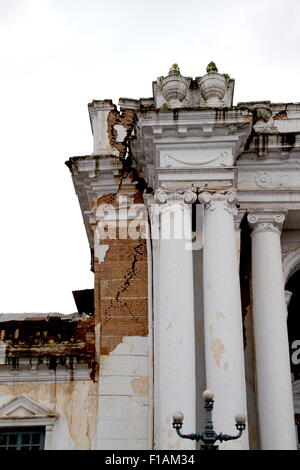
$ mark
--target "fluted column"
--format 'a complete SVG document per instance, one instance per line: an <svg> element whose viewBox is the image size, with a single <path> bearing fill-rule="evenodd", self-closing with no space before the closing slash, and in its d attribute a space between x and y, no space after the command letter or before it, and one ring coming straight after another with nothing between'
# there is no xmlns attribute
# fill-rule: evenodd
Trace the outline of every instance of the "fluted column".
<svg viewBox="0 0 300 470"><path fill-rule="evenodd" d="M256 363L258 408L260 436L262 449L296 449L296 443L289 352L285 295L282 267L280 234L285 215L281 212L255 212L248 214L248 221L252 229L252 283L254 338Z"/></svg>
<svg viewBox="0 0 300 470"><path fill-rule="evenodd" d="M223 193L218 192L212 193L208 192L200 193L199 201L205 204L204 219L203 274L204 304L205 355L206 375L206 386L215 393L214 421L216 432L235 433L235 414L240 413L246 414L246 395L244 363L243 333L238 266L236 247L236 240L233 216L237 214L236 204L236 195L234 191ZM248 449L248 435L247 430L239 440L226 442L221 445L220 449Z"/></svg>
<svg viewBox="0 0 300 470"><path fill-rule="evenodd" d="M180 410L185 414L185 429L195 432L195 388L195 343L194 320L193 267L192 253L188 241L191 237L191 205L185 202L193 203L196 199L196 194L191 191L169 194L163 191L157 191L155 200L161 204L160 211L159 279L158 309L155 313L154 323L154 429L155 449L195 449L195 442L179 438L172 428L172 416L175 411Z"/></svg>

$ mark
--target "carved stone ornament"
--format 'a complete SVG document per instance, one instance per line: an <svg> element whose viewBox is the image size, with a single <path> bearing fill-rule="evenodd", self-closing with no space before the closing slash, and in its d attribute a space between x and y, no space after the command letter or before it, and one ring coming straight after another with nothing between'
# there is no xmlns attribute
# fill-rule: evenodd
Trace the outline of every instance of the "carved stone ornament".
<svg viewBox="0 0 300 470"><path fill-rule="evenodd" d="M213 211L217 209L217 208L221 208L226 211L235 216L238 214L238 210L236 206L237 200L237 195L235 190L230 190L224 193L218 192L213 193L205 191L201 193L198 197L200 203L204 204L208 210Z"/></svg>
<svg viewBox="0 0 300 470"><path fill-rule="evenodd" d="M255 178L256 185L263 188L269 188L273 186L273 183L272 178L270 174L266 172L261 172L257 174Z"/></svg>
<svg viewBox="0 0 300 470"><path fill-rule="evenodd" d="M186 96L189 84L187 80L182 76L181 76L179 68L177 64L173 64L171 68L167 77L162 77L160 86L163 96L167 102L174 100L182 101Z"/></svg>
<svg viewBox="0 0 300 470"><path fill-rule="evenodd" d="M267 232L265 231L273 232L280 235L285 218L285 214L281 212L257 212L251 213L247 216L248 223L252 229L252 235L261 232Z"/></svg>
<svg viewBox="0 0 300 470"><path fill-rule="evenodd" d="M191 188L186 190L177 190L172 192L161 190L163 189L158 189L155 193L154 197L154 201L160 204L181 203L192 204L197 201L197 192L196 188Z"/></svg>
<svg viewBox="0 0 300 470"><path fill-rule="evenodd" d="M184 201L186 203L190 204L195 203L197 199L197 195L196 190L189 189L183 193Z"/></svg>
<svg viewBox="0 0 300 470"><path fill-rule="evenodd" d="M220 102L224 97L226 90L226 79L223 74L218 73L218 70L214 63L211 62L207 67L208 73L201 78L199 83L200 91L202 97L206 102L208 106L219 106Z"/></svg>
<svg viewBox="0 0 300 470"><path fill-rule="evenodd" d="M277 133L278 131L277 127L274 125L274 121L272 115L272 110L267 106L262 104L258 104L253 107L253 118L254 122L253 129L257 134L264 133Z"/></svg>
<svg viewBox="0 0 300 470"><path fill-rule="evenodd" d="M217 73L218 71L218 69L216 65L212 60L208 65L207 64L206 70L208 74L211 73Z"/></svg>
<svg viewBox="0 0 300 470"><path fill-rule="evenodd" d="M258 104L253 107L254 123L261 121L265 122L265 123L269 121L271 119L272 115L272 110L267 106L262 104Z"/></svg>
<svg viewBox="0 0 300 470"><path fill-rule="evenodd" d="M168 153L163 154L161 158L161 162L163 167L171 168L186 167L199 167L200 165L205 166L229 166L233 164L233 159L231 151L225 150L217 150L215 151L200 151L191 155L183 156L174 152L174 154Z"/></svg>

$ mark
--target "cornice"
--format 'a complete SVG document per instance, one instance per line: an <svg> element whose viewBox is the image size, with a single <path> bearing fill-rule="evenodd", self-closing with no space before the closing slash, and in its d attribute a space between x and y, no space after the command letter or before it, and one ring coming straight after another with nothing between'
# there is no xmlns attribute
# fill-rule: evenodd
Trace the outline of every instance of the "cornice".
<svg viewBox="0 0 300 470"><path fill-rule="evenodd" d="M239 201L242 208L246 208L248 209L252 207L263 206L267 209L273 207L275 204L275 207L279 205L285 210L290 209L296 210L300 209L300 189L296 190L281 189L269 189L271 188L260 189L242 190L238 187L239 193Z"/></svg>
<svg viewBox="0 0 300 470"><path fill-rule="evenodd" d="M113 155L88 155L86 156L78 156L70 158L66 163L71 173L74 186L79 202L87 234L91 249L94 249L92 223L93 215L97 207L97 201L101 196L120 193L133 194L137 191L135 184L130 177L125 177L122 175L123 163L121 159Z"/></svg>
<svg viewBox="0 0 300 470"><path fill-rule="evenodd" d="M45 366L39 366L35 369L31 367L28 358L28 364L22 364L17 370L8 365L0 365L0 383L23 383L32 382L37 383L44 382L49 383L77 381L82 381L91 380L91 368L86 364L78 364L71 370L70 368L63 366L59 366L56 370L52 370Z"/></svg>
<svg viewBox="0 0 300 470"><path fill-rule="evenodd" d="M135 138L130 140L130 147L137 164L148 184L155 189L161 185L161 176L169 173L169 179L177 180L174 171L178 172L187 169L192 173L199 175L208 168L226 168L234 166L236 158L245 144L251 131L252 121L252 113L245 109L238 108L202 109L183 108L170 111L154 111L138 112L135 130Z"/></svg>
<svg viewBox="0 0 300 470"><path fill-rule="evenodd" d="M281 129L277 129L270 133L266 132L258 133L253 132L249 137L247 145L239 157L240 162L244 159L249 160L263 160L261 161L270 160L281 160L281 162L285 159L290 159L294 155L300 153L300 119L296 126L291 129L286 128L286 130Z"/></svg>
<svg viewBox="0 0 300 470"><path fill-rule="evenodd" d="M184 108L180 108L169 110L158 110L160 109L141 111L137 111L137 116L139 125L154 126L158 124L171 125L176 123L182 125L198 122L197 123L217 125L220 124L231 124L238 123L245 124L252 121L252 112L245 108L238 107L224 108L200 108L186 107Z"/></svg>

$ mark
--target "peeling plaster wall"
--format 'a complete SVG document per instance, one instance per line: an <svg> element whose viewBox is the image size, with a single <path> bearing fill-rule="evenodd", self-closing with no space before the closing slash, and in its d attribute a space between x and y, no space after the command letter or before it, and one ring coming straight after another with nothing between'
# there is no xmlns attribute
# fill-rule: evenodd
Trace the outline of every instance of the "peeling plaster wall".
<svg viewBox="0 0 300 470"><path fill-rule="evenodd" d="M109 355L102 355L100 361L99 398L99 418L97 438L97 449L116 450L148 449L149 391L149 378L148 337L129 336L131 337L123 337L122 343L117 346Z"/></svg>
<svg viewBox="0 0 300 470"><path fill-rule="evenodd" d="M151 414L149 403L149 348L148 325L148 276L147 243L145 239L119 238L117 229L117 238L100 240L95 237L95 313L96 327L100 332L100 339L98 347L99 360L99 412L96 449L147 449L149 445L149 421ZM107 195L99 200L98 203L116 204L116 195ZM140 198L138 193L131 196L133 201L140 203Z"/></svg>
<svg viewBox="0 0 300 470"><path fill-rule="evenodd" d="M95 258L94 266L95 278L95 321L100 323L101 328L100 354L108 355L122 340L123 336L148 336L148 269L146 240L141 238L135 240L129 238L123 239L117 238L100 240L100 245L95 246L95 253L101 252L101 258Z"/></svg>
<svg viewBox="0 0 300 470"><path fill-rule="evenodd" d="M57 417L52 431L51 446L48 450L89 450L94 448L96 431L98 399L97 393L98 389L97 384L90 381L72 381L74 382L56 383L41 383L7 384L0 384L0 406L2 406L14 398L22 395L53 412Z"/></svg>
<svg viewBox="0 0 300 470"><path fill-rule="evenodd" d="M130 109L126 109L120 114L117 109L113 109L115 110L111 110L107 117L107 131L109 142L111 146L119 151L119 156L123 158L126 156L127 146L127 140L131 133L133 129L135 121L135 112Z"/></svg>

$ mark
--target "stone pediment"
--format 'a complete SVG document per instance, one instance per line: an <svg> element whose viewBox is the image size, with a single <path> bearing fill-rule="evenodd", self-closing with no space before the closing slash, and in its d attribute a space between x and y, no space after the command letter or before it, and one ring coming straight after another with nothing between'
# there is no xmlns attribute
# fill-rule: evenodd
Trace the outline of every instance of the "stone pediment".
<svg viewBox="0 0 300 470"><path fill-rule="evenodd" d="M36 415L26 408L22 407L24 406L19 406L19 407L15 409L8 413L7 412L7 416L13 416L22 417L29 416L31 417Z"/></svg>
<svg viewBox="0 0 300 470"><path fill-rule="evenodd" d="M0 408L0 420L7 419L38 418L50 418L55 419L55 416L47 409L43 407L29 399L24 396L18 396L7 403Z"/></svg>

